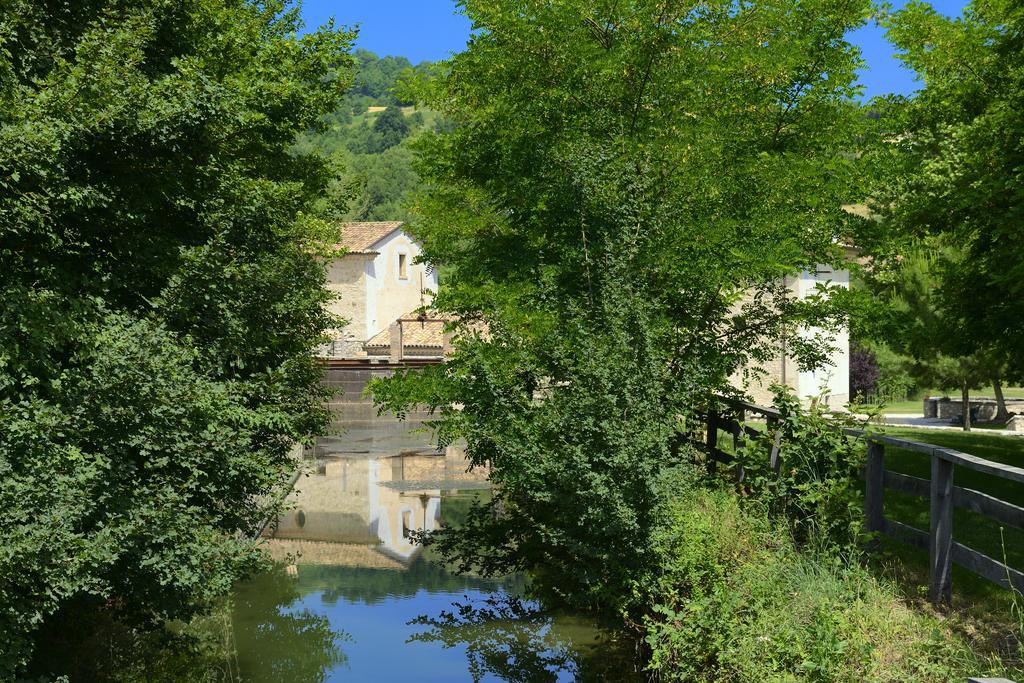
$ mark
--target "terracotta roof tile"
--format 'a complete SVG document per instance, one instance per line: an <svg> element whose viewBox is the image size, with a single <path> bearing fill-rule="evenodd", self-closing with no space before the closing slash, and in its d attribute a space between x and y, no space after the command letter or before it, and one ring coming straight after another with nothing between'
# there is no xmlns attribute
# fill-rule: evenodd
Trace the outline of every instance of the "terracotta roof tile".
<svg viewBox="0 0 1024 683"><path fill-rule="evenodd" d="M431 347L442 348L444 330L447 319L439 319L436 313L428 313L429 319L423 322L416 321L418 314L415 310L402 316L402 339L403 347ZM365 347L384 348L390 347L391 339L390 325L365 343Z"/></svg>
<svg viewBox="0 0 1024 683"><path fill-rule="evenodd" d="M372 253L370 248L379 241L402 226L404 222L398 221L380 221L376 222L354 222L346 223L341 226L341 242L337 246L346 248L350 253Z"/></svg>

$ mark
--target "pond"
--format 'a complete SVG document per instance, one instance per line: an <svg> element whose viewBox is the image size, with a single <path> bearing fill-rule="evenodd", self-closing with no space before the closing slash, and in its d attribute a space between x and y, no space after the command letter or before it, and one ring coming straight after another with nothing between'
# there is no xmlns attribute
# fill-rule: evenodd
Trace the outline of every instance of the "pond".
<svg viewBox="0 0 1024 683"><path fill-rule="evenodd" d="M458 523L474 496L487 495L486 472L467 473L465 457L457 447L440 453L430 448L419 425L380 420L350 425L343 435L324 438L307 457L308 474L300 478L292 495L293 508L276 523L266 543L279 568L237 587L233 601L234 678L247 681L567 681L587 678L624 680L628 657L613 655L612 641L584 618L546 613L538 604L524 599L525 580L517 576L493 579L453 574L439 559L413 542L415 532Z"/></svg>

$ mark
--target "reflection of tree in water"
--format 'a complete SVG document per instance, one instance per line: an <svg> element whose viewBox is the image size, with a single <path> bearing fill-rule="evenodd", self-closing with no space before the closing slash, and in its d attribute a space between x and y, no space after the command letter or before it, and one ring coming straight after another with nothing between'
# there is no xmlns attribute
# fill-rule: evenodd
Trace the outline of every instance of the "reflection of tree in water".
<svg viewBox="0 0 1024 683"><path fill-rule="evenodd" d="M501 580L479 578L451 573L442 566L419 557L403 571L388 569L332 566L328 565L303 565L300 574L299 588L303 594L320 591L322 600L328 604L335 604L339 599L372 605L400 597L412 597L425 588L432 593L455 593L467 590L491 591L500 588L513 593L522 590L524 582L520 577Z"/></svg>
<svg viewBox="0 0 1024 683"><path fill-rule="evenodd" d="M339 641L348 639L347 635L332 630L326 617L314 614L306 609L293 609L288 607L300 598L295 581L280 570L266 573L239 587L235 594L233 630L237 651L246 653L246 660L238 662L242 679L248 681L286 681L299 683L324 681L328 672L346 662L346 658L339 646Z"/></svg>
<svg viewBox="0 0 1024 683"><path fill-rule="evenodd" d="M518 599L504 595L493 595L476 603L455 603L453 612L445 611L436 617L421 616L409 623L430 627L427 631L414 635L409 641L441 643L446 649L464 644L468 649L468 668L475 682L494 674L504 680L519 683L530 683L562 679L583 680L599 680L611 675L616 680L627 680L630 676L604 669L599 671L594 669L595 659L570 640L560 636L551 615L531 608ZM615 656L606 659L603 664L613 668Z"/></svg>

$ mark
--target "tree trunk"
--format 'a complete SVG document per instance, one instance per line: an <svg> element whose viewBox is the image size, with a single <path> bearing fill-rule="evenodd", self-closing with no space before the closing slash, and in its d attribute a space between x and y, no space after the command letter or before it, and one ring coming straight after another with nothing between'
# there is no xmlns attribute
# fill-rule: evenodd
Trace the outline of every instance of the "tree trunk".
<svg viewBox="0 0 1024 683"><path fill-rule="evenodd" d="M993 387L997 404L997 414L995 419L999 423L1004 424L1009 420L1010 416L1006 404L1002 389L1001 380L997 377L992 380Z"/></svg>
<svg viewBox="0 0 1024 683"><path fill-rule="evenodd" d="M969 388L967 384L963 382L962 387L962 405L963 431L967 432L971 431L970 402L969 401Z"/></svg>

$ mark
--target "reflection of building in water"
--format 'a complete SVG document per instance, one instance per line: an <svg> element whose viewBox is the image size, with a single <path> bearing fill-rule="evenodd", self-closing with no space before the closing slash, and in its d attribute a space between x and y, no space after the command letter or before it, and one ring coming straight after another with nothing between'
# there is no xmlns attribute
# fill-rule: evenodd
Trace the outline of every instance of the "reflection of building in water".
<svg viewBox="0 0 1024 683"><path fill-rule="evenodd" d="M452 471L456 468L464 470L464 459L449 452L447 456L431 452L413 452L393 456L331 455L318 458L316 472L299 479L292 495L295 507L279 520L274 536L278 538L322 541L356 544L376 544L377 549L396 559L409 560L419 548L411 537L413 532L434 530L439 527L441 486L463 472Z"/></svg>

